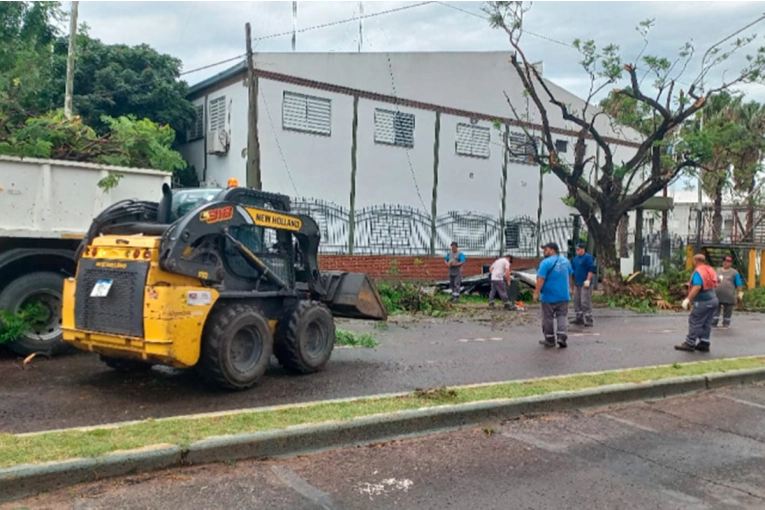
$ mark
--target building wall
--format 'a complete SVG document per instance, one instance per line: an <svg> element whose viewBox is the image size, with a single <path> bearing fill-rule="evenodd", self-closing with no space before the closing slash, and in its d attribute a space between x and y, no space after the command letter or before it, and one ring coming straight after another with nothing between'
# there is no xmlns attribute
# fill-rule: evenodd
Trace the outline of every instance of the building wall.
<svg viewBox="0 0 765 510"><path fill-rule="evenodd" d="M377 280L428 281L449 279L443 257L412 257L347 255L322 255L318 258L321 271L338 271L361 272L368 274ZM491 265L497 258L477 257L468 257L463 268L463 277L482 274L484 265ZM515 258L512 266L512 270L521 270L534 268L538 266L540 259L525 259Z"/></svg>
<svg viewBox="0 0 765 510"><path fill-rule="evenodd" d="M259 128L262 176L264 189L294 196L322 199L348 207L350 191L353 100L350 96L262 79L259 83ZM418 208L429 214L432 196L436 112L359 99L356 199L356 208L387 204L405 205ZM497 215L500 211L503 146L502 133L485 120L475 125L491 128L490 157L486 159L459 155L455 151L458 124L472 122L469 118L441 114L437 201L438 212L471 211ZM239 81L193 101L196 106L225 95L227 108L227 125L230 135L230 150L224 155L204 154L205 141L201 139L182 146L181 151L188 162L196 167L199 178L212 186L223 186L231 176L244 183L246 178L247 116L247 88ZM325 136L293 131L282 128L283 91L302 93L332 100L331 136ZM526 215L536 218L538 203L539 168L533 165L510 162L508 166L506 217ZM414 147L408 148L376 143L374 116L377 108L415 114ZM566 192L565 187L554 175L544 175L543 220L565 216L574 211L560 201ZM569 142L569 152L573 151L573 137L559 136ZM511 131L521 133L520 129L511 127Z"/></svg>

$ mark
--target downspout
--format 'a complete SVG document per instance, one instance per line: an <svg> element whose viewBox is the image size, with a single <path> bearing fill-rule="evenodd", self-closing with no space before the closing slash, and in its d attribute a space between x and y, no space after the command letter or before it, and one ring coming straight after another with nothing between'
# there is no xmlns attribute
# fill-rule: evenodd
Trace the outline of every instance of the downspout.
<svg viewBox="0 0 765 510"><path fill-rule="evenodd" d="M207 168L208 164L207 143L207 138L208 132L207 128L208 124L208 101L209 95L205 93L204 100L203 125L203 152L204 162L201 181L207 183Z"/></svg>

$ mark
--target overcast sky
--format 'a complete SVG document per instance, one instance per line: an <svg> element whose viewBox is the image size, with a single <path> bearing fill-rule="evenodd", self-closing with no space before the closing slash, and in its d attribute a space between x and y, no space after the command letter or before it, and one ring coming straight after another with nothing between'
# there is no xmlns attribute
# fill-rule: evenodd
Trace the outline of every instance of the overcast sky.
<svg viewBox="0 0 765 510"><path fill-rule="evenodd" d="M702 54L712 45L765 13L765 4L756 2L535 2L527 18L525 44L531 57L544 62L545 76L580 96L586 95L587 80L577 63L579 54L569 46L575 38L592 39L601 44L619 43L625 61L634 61L644 42L634 28L642 20L653 17L656 22L649 36L650 42L647 53L673 57L684 42L691 40L696 48L696 58L681 81L690 83L697 74ZM292 31L292 2L80 2L80 21L89 24L92 35L107 43L148 44L160 51L181 58L186 71L245 53L244 22L250 21L255 38ZM482 2L437 2L416 6L418 2L363 2L364 15L409 6L413 8L365 19L362 51L422 51L507 50L509 46L502 32L491 29L486 21L455 8L481 15ZM297 33L297 51L324 52L352 52L358 49L358 21ZM298 2L298 29L355 18L359 13L359 2L304 2ZM255 52L291 51L291 36L285 35L257 41ZM227 64L183 76L191 85L225 69ZM748 85L743 90L753 99L765 102L765 85ZM730 74L742 68L745 52L719 69ZM757 44L765 46L765 25L764 21L747 32L759 34ZM707 83L716 83L719 73Z"/></svg>

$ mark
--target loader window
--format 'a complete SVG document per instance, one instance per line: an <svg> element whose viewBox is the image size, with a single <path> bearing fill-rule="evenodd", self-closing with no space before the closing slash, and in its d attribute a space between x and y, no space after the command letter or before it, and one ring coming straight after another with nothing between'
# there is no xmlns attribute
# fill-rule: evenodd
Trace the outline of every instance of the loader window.
<svg viewBox="0 0 765 510"><path fill-rule="evenodd" d="M198 206L211 201L217 197L221 190L211 188L209 189L198 189L182 190L176 191L173 195L171 209L171 215L170 222L174 222Z"/></svg>

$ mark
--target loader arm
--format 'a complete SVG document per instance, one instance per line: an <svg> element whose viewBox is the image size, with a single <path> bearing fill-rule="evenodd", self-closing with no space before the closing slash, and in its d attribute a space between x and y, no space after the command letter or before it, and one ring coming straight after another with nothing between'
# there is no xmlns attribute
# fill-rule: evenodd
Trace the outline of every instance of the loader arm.
<svg viewBox="0 0 765 510"><path fill-rule="evenodd" d="M317 256L320 239L320 231L315 221L306 215L291 214L241 205L227 201L216 201L206 203L191 211L170 226L162 236L160 244L160 267L169 272L190 276L216 283L223 281L225 274L225 270L221 263L223 242L225 238L231 239L229 232L232 228L249 225L289 232L294 236L298 243L306 271L307 282L310 291L318 297L326 296L326 290L320 275ZM194 260L188 256L205 244L218 251L220 260L215 262ZM263 265L256 256L235 242L234 245L246 260L255 267ZM268 272L264 272L264 276L268 278Z"/></svg>

